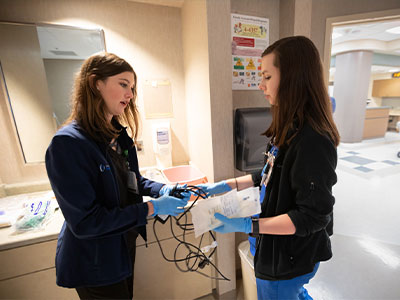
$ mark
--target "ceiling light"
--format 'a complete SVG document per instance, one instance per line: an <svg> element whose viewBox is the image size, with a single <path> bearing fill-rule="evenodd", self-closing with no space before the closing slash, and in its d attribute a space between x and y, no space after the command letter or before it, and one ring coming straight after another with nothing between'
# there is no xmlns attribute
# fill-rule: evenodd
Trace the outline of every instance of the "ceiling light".
<svg viewBox="0 0 400 300"><path fill-rule="evenodd" d="M342 36L343 35L337 32L332 32L332 39L334 39L338 38Z"/></svg>
<svg viewBox="0 0 400 300"><path fill-rule="evenodd" d="M396 26L398 27L389 28L391 29L386 30L386 32L394 34L400 34L400 26Z"/></svg>

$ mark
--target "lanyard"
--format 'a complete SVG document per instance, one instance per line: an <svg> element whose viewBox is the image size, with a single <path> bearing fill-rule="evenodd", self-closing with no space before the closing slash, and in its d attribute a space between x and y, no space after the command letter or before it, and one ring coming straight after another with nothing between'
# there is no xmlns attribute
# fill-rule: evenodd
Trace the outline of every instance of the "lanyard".
<svg viewBox="0 0 400 300"><path fill-rule="evenodd" d="M266 186L269 181L271 176L274 163L275 160L279 150L279 148L274 145L272 145L272 148L265 154L267 158L266 161L266 163L263 169L262 174L261 186L264 185Z"/></svg>

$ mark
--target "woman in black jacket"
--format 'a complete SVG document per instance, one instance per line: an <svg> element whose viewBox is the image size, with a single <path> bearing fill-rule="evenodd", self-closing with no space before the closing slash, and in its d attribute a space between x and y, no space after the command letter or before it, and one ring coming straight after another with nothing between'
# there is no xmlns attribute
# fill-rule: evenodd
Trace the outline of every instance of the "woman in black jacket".
<svg viewBox="0 0 400 300"><path fill-rule="evenodd" d="M243 218L228 218L219 214L214 215L223 224L214 230L223 233L232 232L244 232L258 235L254 260L258 299L312 299L303 286L315 275L320 261L330 260L332 254L329 236L332 234L334 197L332 193L332 187L337 181L335 170L337 163L337 146L339 142L339 134L333 120L331 104L325 86L320 58L315 46L307 37L297 36L279 40L267 48L262 55L262 71L263 77L259 87L271 105L273 113L273 122L264 134L272 139L266 150L265 165L262 172L226 180L213 184L200 185L210 195L226 192L234 188L239 190L255 185L260 185L265 192L259 219Z"/></svg>

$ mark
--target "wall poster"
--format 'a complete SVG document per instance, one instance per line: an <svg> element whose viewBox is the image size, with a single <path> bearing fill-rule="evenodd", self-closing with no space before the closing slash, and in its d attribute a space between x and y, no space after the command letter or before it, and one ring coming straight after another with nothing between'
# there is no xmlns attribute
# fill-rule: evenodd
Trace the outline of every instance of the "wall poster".
<svg viewBox="0 0 400 300"><path fill-rule="evenodd" d="M232 57L232 90L251 90L258 89L258 86L261 80L261 54L266 49L269 44L269 20L270 19L237 14L231 14Z"/></svg>

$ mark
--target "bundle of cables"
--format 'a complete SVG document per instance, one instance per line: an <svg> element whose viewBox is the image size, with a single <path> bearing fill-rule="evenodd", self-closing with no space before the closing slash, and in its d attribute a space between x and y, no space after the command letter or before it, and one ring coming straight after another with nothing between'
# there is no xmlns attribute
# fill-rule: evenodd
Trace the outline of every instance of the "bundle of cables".
<svg viewBox="0 0 400 300"><path fill-rule="evenodd" d="M187 186L184 188L178 188L177 184L169 195L179 198L182 198L182 193L189 192L195 195L196 199L191 204L179 217L170 216L164 220L158 217L154 218L153 229L154 235L163 257L166 261L175 263L178 270L182 272L195 272L203 276L213 279L231 281L221 273L212 261L212 257L216 251L217 243L215 237L211 231L201 235L197 246L187 241L187 234L194 231L194 226L192 223L188 223L188 213L200 198L204 199L208 196L202 189L195 186ZM173 237L178 243L176 247L172 258L167 258L165 254L160 241L157 235L156 229L157 223L165 223L169 220L171 232ZM220 276L214 277L210 276L200 271L202 269L208 265L212 266ZM213 242L207 246L202 246L205 234L209 234ZM174 223L183 232L182 235L177 235L174 230ZM209 255L206 254L211 251Z"/></svg>

